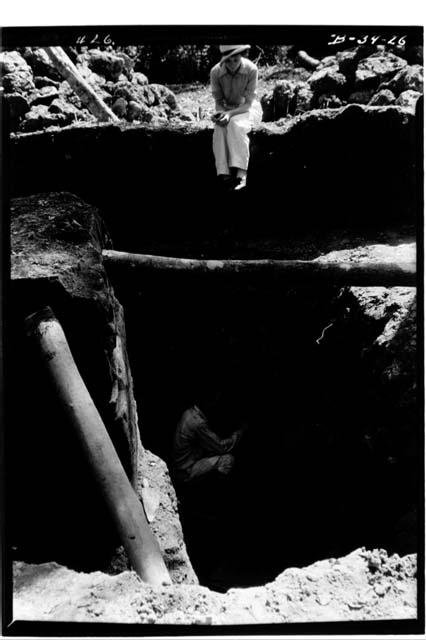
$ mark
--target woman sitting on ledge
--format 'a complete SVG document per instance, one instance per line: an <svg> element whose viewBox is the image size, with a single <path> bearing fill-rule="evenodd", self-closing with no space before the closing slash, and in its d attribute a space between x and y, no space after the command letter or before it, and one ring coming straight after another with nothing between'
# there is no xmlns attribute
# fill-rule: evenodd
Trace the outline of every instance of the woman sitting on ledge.
<svg viewBox="0 0 426 640"><path fill-rule="evenodd" d="M215 114L211 117L215 124L213 136L213 145L217 174L224 184L234 190L240 190L246 186L247 172L249 160L249 141L248 134L254 124L259 123L262 118L262 110L256 94L258 74L257 66L246 58L242 57L242 52L247 51L251 45L223 45L219 47L222 54L220 62L213 67L210 74L212 92L215 102Z"/></svg>

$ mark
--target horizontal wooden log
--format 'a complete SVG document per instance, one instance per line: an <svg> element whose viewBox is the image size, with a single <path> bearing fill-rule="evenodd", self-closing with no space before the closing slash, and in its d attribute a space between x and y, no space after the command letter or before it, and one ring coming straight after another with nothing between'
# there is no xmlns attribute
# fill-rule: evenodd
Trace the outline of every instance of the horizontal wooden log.
<svg viewBox="0 0 426 640"><path fill-rule="evenodd" d="M345 286L416 286L416 262L383 263L365 262L322 262L314 260L273 260L269 259L255 260L202 260L159 256L104 250L103 255L106 266L116 273L120 270L127 274L132 270L151 272L186 272L202 274L238 274L252 276L278 277L284 282L302 284L333 284Z"/></svg>
<svg viewBox="0 0 426 640"><path fill-rule="evenodd" d="M149 526L144 509L127 476L99 413L82 379L72 355L62 327L49 307L27 317L25 322L27 335L37 345L42 361L48 372L50 381L70 425L78 436L82 450L91 468L93 475L117 528L122 543L126 550L133 569L145 581L156 586L171 581L161 553L160 547ZM57 456L64 455L59 450Z"/></svg>

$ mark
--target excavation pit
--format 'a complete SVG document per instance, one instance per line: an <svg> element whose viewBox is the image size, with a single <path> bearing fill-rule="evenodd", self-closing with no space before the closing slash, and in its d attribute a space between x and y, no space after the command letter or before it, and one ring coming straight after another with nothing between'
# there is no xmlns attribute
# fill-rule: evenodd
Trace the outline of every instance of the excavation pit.
<svg viewBox="0 0 426 640"><path fill-rule="evenodd" d="M236 208L234 199L223 208L212 177L195 162L190 184L178 158L200 158L211 134L203 129L156 132L146 127L102 127L18 136L11 143L13 196L40 193L28 205L45 211L52 193L68 191L97 206L112 243L99 225L93 258L100 269L86 286L102 295L87 294L69 284L85 267L85 257L70 269L56 255L45 272L33 250L30 271L19 273L14 286L14 343L17 347L16 388L31 389L31 402L17 409L16 424L20 426L12 438L18 460L22 437L32 443L15 478L24 507L15 520L17 559L40 562L55 560L78 570L110 569L111 552L118 543L77 452L71 437L57 432L61 412L49 396L37 394L43 386L34 364L21 372L28 356L21 342L19 321L41 301L56 307L78 356L80 365L129 476L135 478L134 431L113 428L107 368L98 376L96 364L113 338L106 328L119 314L103 308L112 288L124 309L128 354L143 446L169 463L173 432L181 412L193 403L200 386L216 385L223 375L232 380L249 428L240 448L232 487L219 494L209 485L180 500L180 512L187 549L201 583L221 592L232 586L254 586L271 581L284 569L344 555L362 546L404 554L416 552L416 506L419 493L418 428L414 391L416 318L413 287L362 287L291 282L278 278L162 273L121 277L110 268L107 283L100 256L102 248L179 257L313 260L336 251L350 261L412 261L416 202L412 195L413 173L401 172L402 163L415 163L411 135L414 119L396 110L359 110L328 115L317 125L310 122L285 135L266 128L254 134L253 168L249 188ZM388 154L373 175L367 172L370 186L377 179L371 198L364 208L360 192L346 194L361 156L361 140L346 176L337 153L296 146L311 133L340 139L345 117L355 145L354 121L383 142L391 117L399 152L390 163ZM72 247L77 245L85 207L61 192L67 225L58 228L54 213L50 235ZM339 193L335 200L326 189L303 190L304 183L324 184L325 175L333 175ZM167 149L176 172L165 184L159 167ZM297 203L298 212L288 217L277 215L275 201L286 212L287 202ZM284 164L292 174L282 194L278 168ZM238 213L224 237L224 221L234 209ZM112 164L105 151L120 159L126 150L128 161ZM42 246L35 221L33 230L33 247ZM31 514L37 518L37 531L26 531ZM299 162L303 155L310 158L306 173ZM59 281L46 282L46 273L57 273ZM35 160L49 148L43 167ZM265 204L265 184L271 185L271 195ZM30 428L33 422L44 426L38 433ZM206 512L195 513L200 500ZM89 328L86 336L82 329L82 317ZM52 477L62 479L54 491ZM54 501L61 503L53 518Z"/></svg>
<svg viewBox="0 0 426 640"><path fill-rule="evenodd" d="M243 420L250 426L236 452L236 467L232 482L202 481L193 490L183 489L181 513L187 547L201 582L214 588L212 571L225 564L222 587L257 585L271 580L287 566L303 566L321 558L338 557L361 545L384 548L401 554L415 551L414 533L405 536L397 529L416 493L417 473L414 457L416 437L414 424L403 435L399 431L404 410L390 399L392 393L381 380L380 372L372 366L374 355L366 353L385 326L386 320L368 323L360 312L356 295L348 288L254 284L215 283L199 277L197 281L164 276L140 285L137 298L132 283L127 290L120 284L115 288L126 309L128 340L145 445L171 465L171 447L174 430L182 412L194 404L205 388L230 387ZM395 301L405 299L408 314L413 301L407 288L394 289ZM399 453L408 446L412 453L406 458Z"/></svg>

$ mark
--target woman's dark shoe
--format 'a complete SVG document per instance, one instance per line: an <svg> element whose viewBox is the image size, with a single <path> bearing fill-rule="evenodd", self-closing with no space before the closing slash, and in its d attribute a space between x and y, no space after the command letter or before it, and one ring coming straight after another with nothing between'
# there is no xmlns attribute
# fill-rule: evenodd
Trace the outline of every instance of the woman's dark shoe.
<svg viewBox="0 0 426 640"><path fill-rule="evenodd" d="M221 174L218 176L218 180L219 188L228 191L233 183L233 178L231 175L225 174Z"/></svg>

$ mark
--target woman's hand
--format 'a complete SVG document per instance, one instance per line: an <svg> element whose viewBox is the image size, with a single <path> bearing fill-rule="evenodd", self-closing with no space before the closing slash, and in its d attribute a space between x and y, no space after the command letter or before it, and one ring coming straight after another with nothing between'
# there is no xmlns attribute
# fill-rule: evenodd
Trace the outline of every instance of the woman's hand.
<svg viewBox="0 0 426 640"><path fill-rule="evenodd" d="M214 121L214 122L220 126L226 126L229 122L231 117L229 113L225 112L220 112L222 113L215 114Z"/></svg>

